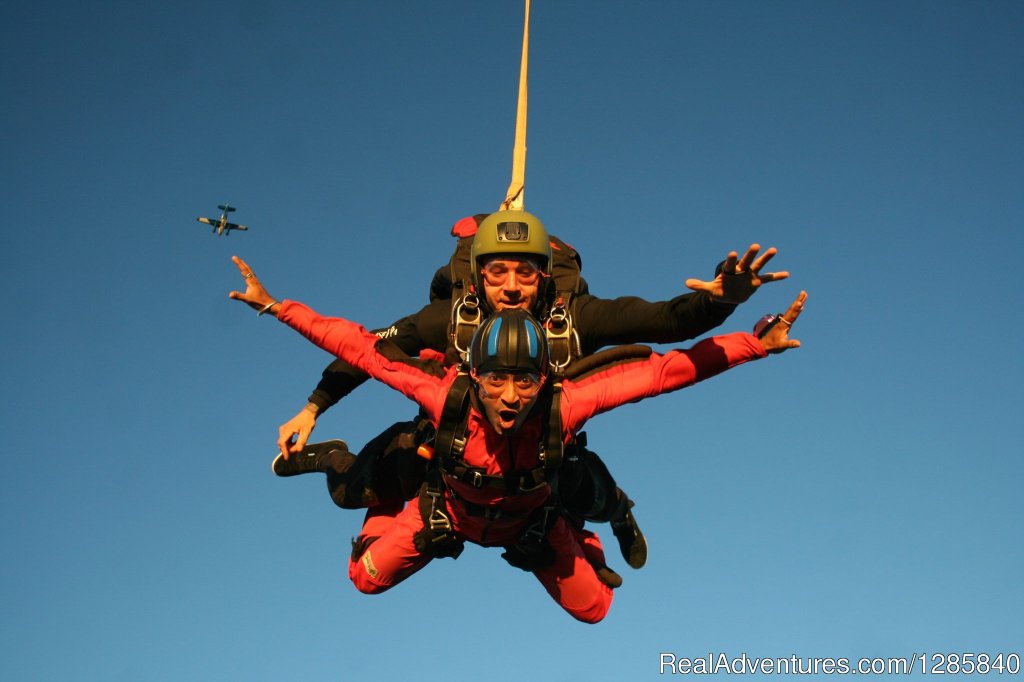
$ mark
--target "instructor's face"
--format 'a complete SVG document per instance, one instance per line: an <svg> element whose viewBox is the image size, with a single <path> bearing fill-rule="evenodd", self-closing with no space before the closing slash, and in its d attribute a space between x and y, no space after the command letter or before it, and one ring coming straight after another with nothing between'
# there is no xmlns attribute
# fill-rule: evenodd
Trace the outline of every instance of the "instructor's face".
<svg viewBox="0 0 1024 682"><path fill-rule="evenodd" d="M493 310L511 309L518 308L529 311L536 301L542 274L532 261L525 259L511 257L489 260L483 267L481 273L485 297Z"/></svg>

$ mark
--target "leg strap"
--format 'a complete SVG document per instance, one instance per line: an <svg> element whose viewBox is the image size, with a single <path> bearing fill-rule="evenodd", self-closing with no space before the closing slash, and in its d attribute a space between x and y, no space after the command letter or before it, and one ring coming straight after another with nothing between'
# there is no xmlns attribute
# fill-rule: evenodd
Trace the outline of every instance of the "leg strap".
<svg viewBox="0 0 1024 682"><path fill-rule="evenodd" d="M541 570L548 567L554 562L555 554L547 539L547 535L559 516L556 499L549 499L548 503L543 507L536 509L532 514L529 522L518 539L513 545L507 546L501 556L511 565L522 570L531 572Z"/></svg>
<svg viewBox="0 0 1024 682"><path fill-rule="evenodd" d="M464 540L455 534L447 510L442 488L438 484L438 476L434 470L428 473L428 479L422 486L419 494L418 503L423 521L423 528L414 535L413 540L417 551L436 558L458 558L464 548Z"/></svg>

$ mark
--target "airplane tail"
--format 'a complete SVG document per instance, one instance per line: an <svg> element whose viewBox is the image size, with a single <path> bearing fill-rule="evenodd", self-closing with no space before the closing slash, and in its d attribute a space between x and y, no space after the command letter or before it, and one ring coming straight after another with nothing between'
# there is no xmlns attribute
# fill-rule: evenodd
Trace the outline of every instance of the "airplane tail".
<svg viewBox="0 0 1024 682"><path fill-rule="evenodd" d="M218 205L218 208L226 212L233 212L237 209L227 204L223 204L225 205Z"/></svg>

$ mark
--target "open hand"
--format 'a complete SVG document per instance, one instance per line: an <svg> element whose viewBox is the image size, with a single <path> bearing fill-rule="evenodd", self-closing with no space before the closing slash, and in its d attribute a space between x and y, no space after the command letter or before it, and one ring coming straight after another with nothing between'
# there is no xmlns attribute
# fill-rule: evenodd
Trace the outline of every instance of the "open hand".
<svg viewBox="0 0 1024 682"><path fill-rule="evenodd" d="M789 338L791 327L803 310L807 295L805 291L801 291L797 297L775 325L759 340L766 353L772 354L781 353L789 349L801 347L800 341Z"/></svg>
<svg viewBox="0 0 1024 682"><path fill-rule="evenodd" d="M714 301L736 304L742 303L749 299L762 284L789 278L789 271L762 273L760 272L777 253L777 248L771 247L758 257L760 249L759 244L752 244L741 259L736 251L729 253L720 273L711 282L691 278L686 280L685 284L690 290L708 292Z"/></svg>
<svg viewBox="0 0 1024 682"><path fill-rule="evenodd" d="M236 256L232 256L232 260L238 268L246 283L246 292L232 291L228 294L231 299L243 301L258 312L277 315L276 306L277 301L269 295L251 269L242 259Z"/></svg>

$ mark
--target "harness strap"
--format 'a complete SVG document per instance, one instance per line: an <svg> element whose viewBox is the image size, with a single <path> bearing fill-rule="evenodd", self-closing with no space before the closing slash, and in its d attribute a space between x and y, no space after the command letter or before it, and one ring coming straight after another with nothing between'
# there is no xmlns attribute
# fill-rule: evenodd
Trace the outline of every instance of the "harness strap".
<svg viewBox="0 0 1024 682"><path fill-rule="evenodd" d="M556 505L550 503L533 511L531 522L524 530L520 537L519 542L520 545L532 545L539 546L545 542L547 535L557 518L557 514Z"/></svg>
<svg viewBox="0 0 1024 682"><path fill-rule="evenodd" d="M546 410L548 417L542 433L540 458L547 477L553 488L555 488L555 477L562 462L563 448L561 412L562 377L553 377L553 382L544 404L539 407Z"/></svg>
<svg viewBox="0 0 1024 682"><path fill-rule="evenodd" d="M445 400L435 438L435 451L440 458L445 459L453 457L461 458L466 442L466 433L468 422L468 411L469 391L471 387L471 380L468 373L460 372L456 378Z"/></svg>
<svg viewBox="0 0 1024 682"><path fill-rule="evenodd" d="M575 382L579 382L598 372L623 363L647 359L654 352L650 347L642 345L621 345L605 349L574 362L570 368L566 371L565 376Z"/></svg>
<svg viewBox="0 0 1024 682"><path fill-rule="evenodd" d="M550 566L556 556L546 537L560 515L560 511L557 496L553 494L546 504L532 512L528 523L515 543L506 547L501 556L511 565L526 571L538 571Z"/></svg>
<svg viewBox="0 0 1024 682"><path fill-rule="evenodd" d="M487 474L485 469L465 465L462 461L449 457L441 458L441 466L443 474L447 478L471 485L476 488L493 488L501 490L510 495L531 492L546 482L546 475L544 467L538 467L524 473L514 473L498 476Z"/></svg>
<svg viewBox="0 0 1024 682"><path fill-rule="evenodd" d="M437 466L431 467L421 488L418 499L419 510L423 521L423 528L414 535L414 545L417 550L436 558L449 558L457 559L464 549L464 541L456 535L447 512L447 508Z"/></svg>
<svg viewBox="0 0 1024 682"><path fill-rule="evenodd" d="M490 518L524 518L516 513L472 503L457 497L444 479L449 478L478 487L496 487L511 494L528 492L546 484L550 486L551 493L545 505L533 511L521 537L502 554L513 565L530 571L549 565L553 558L553 552L546 540L547 533L558 518L560 505L557 495L557 474L562 461L562 430L560 408L562 383L559 375L553 375L553 382L535 409L542 409L548 414L538 446L541 466L527 472L496 476L489 475L482 469L465 465L461 458L465 448L469 409L469 393L472 383L468 373L460 371L448 393L434 438L435 454L420 492L418 502L424 528L416 534L414 541L418 550L436 557L456 557L463 551L464 541L455 534L445 500L445 490L456 499L469 515Z"/></svg>
<svg viewBox="0 0 1024 682"><path fill-rule="evenodd" d="M464 511L468 516L479 517L492 521L500 519L521 519L530 517L536 510L529 512L520 512L510 511L497 507L478 504L465 499L450 489L449 494Z"/></svg>
<svg viewBox="0 0 1024 682"><path fill-rule="evenodd" d="M464 549L464 541L455 534L447 509L444 493L446 487L442 479L440 460L460 456L465 448L470 382L469 374L460 373L456 378L445 400L439 425L434 435L434 450L437 456L433 457L420 490L418 501L423 527L413 538L417 550L435 557L458 557Z"/></svg>

